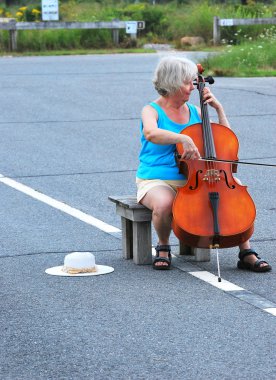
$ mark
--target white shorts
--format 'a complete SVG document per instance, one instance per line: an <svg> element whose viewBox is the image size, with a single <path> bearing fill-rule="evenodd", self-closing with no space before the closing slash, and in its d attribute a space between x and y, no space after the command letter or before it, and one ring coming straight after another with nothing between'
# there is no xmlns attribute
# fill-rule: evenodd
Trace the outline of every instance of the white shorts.
<svg viewBox="0 0 276 380"><path fill-rule="evenodd" d="M148 180L137 178L136 177L137 193L137 202L139 203L148 192L155 187L159 186L163 186L167 187L171 189L175 192L178 187L182 187L186 184L187 180L168 180L152 179Z"/></svg>

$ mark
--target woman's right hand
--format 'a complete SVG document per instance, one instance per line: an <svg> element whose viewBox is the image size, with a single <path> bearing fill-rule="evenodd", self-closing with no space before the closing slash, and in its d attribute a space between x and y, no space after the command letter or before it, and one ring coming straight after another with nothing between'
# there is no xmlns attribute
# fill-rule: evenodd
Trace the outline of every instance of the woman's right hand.
<svg viewBox="0 0 276 380"><path fill-rule="evenodd" d="M181 157L181 159L185 159L187 160L192 159L192 160L201 158L200 157L200 154L196 146L193 141L189 136L183 135L181 136L183 141L181 141L183 148L183 153Z"/></svg>

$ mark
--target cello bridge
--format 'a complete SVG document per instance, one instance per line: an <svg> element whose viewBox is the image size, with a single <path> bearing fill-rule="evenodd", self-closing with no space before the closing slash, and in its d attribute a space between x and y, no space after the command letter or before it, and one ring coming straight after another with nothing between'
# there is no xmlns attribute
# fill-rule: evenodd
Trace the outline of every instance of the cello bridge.
<svg viewBox="0 0 276 380"><path fill-rule="evenodd" d="M219 170L214 169L210 169L206 171L203 177L203 180L206 181L210 181L214 182L214 181L216 182L220 181L221 178L220 177Z"/></svg>

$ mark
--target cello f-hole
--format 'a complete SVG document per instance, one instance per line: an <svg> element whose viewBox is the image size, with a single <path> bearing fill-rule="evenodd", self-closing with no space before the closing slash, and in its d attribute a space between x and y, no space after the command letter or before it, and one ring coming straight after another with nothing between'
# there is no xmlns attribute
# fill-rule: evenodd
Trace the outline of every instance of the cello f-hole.
<svg viewBox="0 0 276 380"><path fill-rule="evenodd" d="M223 173L224 175L225 180L226 184L228 187L228 188L233 189L235 189L235 185L231 185L229 184L227 175L225 171L226 170L220 170L220 173Z"/></svg>
<svg viewBox="0 0 276 380"><path fill-rule="evenodd" d="M199 183L198 178L200 173L201 175L203 172L202 170L198 170L196 173L196 181L195 186L189 186L189 189L192 190L196 190L198 187L198 181Z"/></svg>

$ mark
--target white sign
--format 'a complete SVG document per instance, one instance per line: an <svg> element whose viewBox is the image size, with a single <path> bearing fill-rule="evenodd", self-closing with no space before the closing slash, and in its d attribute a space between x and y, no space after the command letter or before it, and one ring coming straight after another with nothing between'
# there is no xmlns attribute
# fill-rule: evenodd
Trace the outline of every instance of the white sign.
<svg viewBox="0 0 276 380"><path fill-rule="evenodd" d="M233 20L234 19L221 19L219 22L220 26L232 26L234 25Z"/></svg>
<svg viewBox="0 0 276 380"><path fill-rule="evenodd" d="M59 19L59 15L58 0L42 0L42 20L45 21L58 21Z"/></svg>
<svg viewBox="0 0 276 380"><path fill-rule="evenodd" d="M137 34L137 22L135 21L129 21L127 22L126 23L126 33L131 34Z"/></svg>

